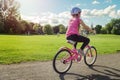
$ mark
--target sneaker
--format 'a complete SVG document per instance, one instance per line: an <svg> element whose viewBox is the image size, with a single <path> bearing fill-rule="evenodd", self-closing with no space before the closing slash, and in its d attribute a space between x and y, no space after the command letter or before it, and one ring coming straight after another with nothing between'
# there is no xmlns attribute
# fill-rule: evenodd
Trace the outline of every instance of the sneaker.
<svg viewBox="0 0 120 80"><path fill-rule="evenodd" d="M85 56L84 51L80 49L79 48L78 53L81 54L83 56Z"/></svg>

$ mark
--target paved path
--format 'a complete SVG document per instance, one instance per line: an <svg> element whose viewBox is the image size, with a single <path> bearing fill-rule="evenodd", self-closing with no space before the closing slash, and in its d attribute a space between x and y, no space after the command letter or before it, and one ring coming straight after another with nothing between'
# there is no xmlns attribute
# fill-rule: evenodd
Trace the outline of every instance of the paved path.
<svg viewBox="0 0 120 80"><path fill-rule="evenodd" d="M54 71L52 67L52 61L44 62L30 62L18 64L4 65L0 65L0 80L120 80L120 53L116 53L118 54L102 55L98 56L97 61L93 67L92 68L88 68L84 63L83 61L80 63L74 63L71 68L66 74L60 75L55 72Z"/></svg>

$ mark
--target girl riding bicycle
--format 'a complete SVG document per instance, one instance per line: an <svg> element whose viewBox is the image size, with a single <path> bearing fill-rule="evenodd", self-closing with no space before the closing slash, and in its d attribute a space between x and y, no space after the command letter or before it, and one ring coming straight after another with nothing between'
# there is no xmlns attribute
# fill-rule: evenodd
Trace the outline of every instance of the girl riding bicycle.
<svg viewBox="0 0 120 80"><path fill-rule="evenodd" d="M87 30L91 32L93 32L93 30L88 27L82 20L81 18L80 20L81 13L81 9L77 8L79 7L74 7L71 11L72 18L70 19L67 31L66 33L66 37L69 43L71 43L74 47L73 49L66 47L64 47L60 48L60 49L56 54L54 57L53 62L53 67L56 72L60 74L66 73L71 67L72 66L72 62L75 61L80 62L82 59L82 55L84 55L84 61L87 66L92 66L95 62L97 58L97 51L95 47L93 46L89 46L88 43L90 42L89 38L87 38L83 36L79 35L79 26L80 24ZM79 50L78 49L78 53L76 48L77 42L83 42L83 43ZM86 48L85 54L83 53L83 49ZM82 54L77 54L80 53Z"/></svg>
<svg viewBox="0 0 120 80"><path fill-rule="evenodd" d="M83 42L82 46L81 46L79 51L78 52L84 55L83 50L90 41L90 39L80 35L79 33L79 29L80 25L82 25L84 29L89 30L87 31L93 32L93 30L86 25L80 17L81 17L81 9L77 7L74 7L71 11L72 18L70 19L67 31L66 32L66 39L69 40L75 41L76 43L75 42L74 47L75 49L78 41L79 42Z"/></svg>

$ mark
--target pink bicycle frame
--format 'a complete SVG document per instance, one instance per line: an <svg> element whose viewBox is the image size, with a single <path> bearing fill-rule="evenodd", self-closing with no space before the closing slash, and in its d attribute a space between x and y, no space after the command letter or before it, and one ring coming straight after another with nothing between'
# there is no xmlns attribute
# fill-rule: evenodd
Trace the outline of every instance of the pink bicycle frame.
<svg viewBox="0 0 120 80"><path fill-rule="evenodd" d="M79 60L80 62L82 58L82 54L81 56L74 47L72 50L66 47L64 47L60 49L66 49L70 52L72 56L71 56L66 59L65 58L65 63L66 63L72 60L77 60L78 58L78 56L80 56L80 60Z"/></svg>

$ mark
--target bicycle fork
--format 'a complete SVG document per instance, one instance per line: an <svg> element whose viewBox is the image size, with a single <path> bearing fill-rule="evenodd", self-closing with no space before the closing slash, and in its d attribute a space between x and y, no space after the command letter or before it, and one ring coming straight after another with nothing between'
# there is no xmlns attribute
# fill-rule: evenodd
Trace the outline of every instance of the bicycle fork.
<svg viewBox="0 0 120 80"><path fill-rule="evenodd" d="M89 57L93 57L92 50L90 46L89 45L85 46L90 49L90 54L88 54Z"/></svg>

